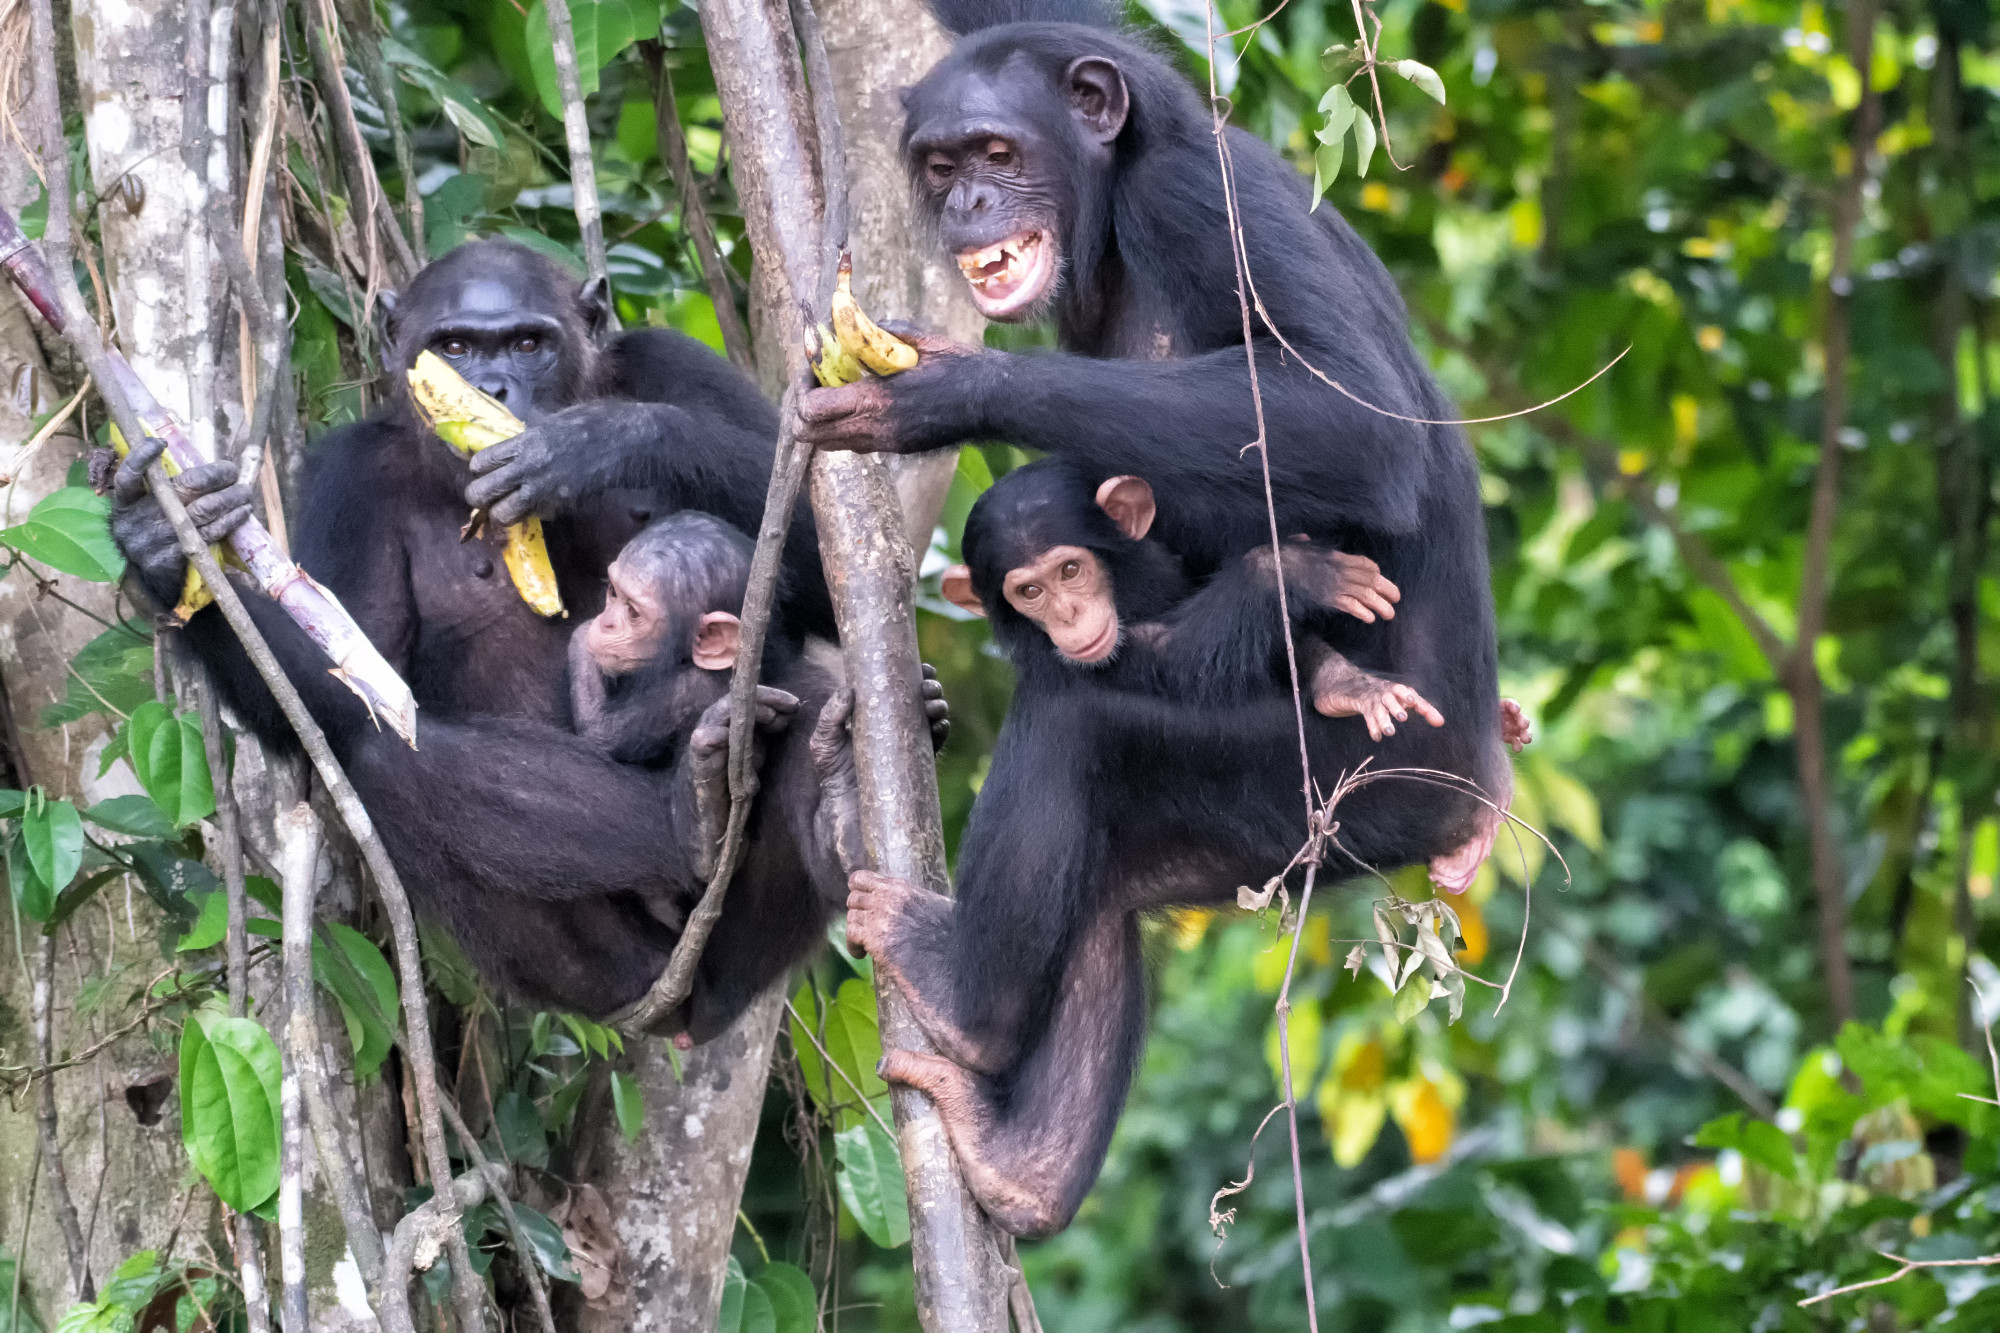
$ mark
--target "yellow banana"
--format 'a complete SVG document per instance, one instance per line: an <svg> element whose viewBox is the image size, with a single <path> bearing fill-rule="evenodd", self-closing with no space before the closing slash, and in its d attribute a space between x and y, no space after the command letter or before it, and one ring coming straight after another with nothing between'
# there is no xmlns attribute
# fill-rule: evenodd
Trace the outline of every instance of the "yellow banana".
<svg viewBox="0 0 2000 1333"><path fill-rule="evenodd" d="M503 405L468 383L441 358L426 349L407 374L413 401L439 438L464 457L522 433L526 426ZM509 526L502 559L518 592L538 614L567 616L548 555L539 518L534 516Z"/></svg>
<svg viewBox="0 0 2000 1333"><path fill-rule="evenodd" d="M861 309L851 292L852 265L850 256L844 251L839 264L836 289L831 300L831 319L840 345L869 370L878 375L887 376L916 367L919 360L918 349L881 328Z"/></svg>
<svg viewBox="0 0 2000 1333"><path fill-rule="evenodd" d="M808 351L816 377L823 387L833 388L857 382L865 376L862 364L840 341L826 324L822 323L816 329L810 326L806 329Z"/></svg>

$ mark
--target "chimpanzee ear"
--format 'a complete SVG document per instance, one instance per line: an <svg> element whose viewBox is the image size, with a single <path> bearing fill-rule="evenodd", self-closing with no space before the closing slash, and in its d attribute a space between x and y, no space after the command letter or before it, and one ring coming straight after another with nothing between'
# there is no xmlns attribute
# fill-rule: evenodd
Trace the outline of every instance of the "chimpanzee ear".
<svg viewBox="0 0 2000 1333"><path fill-rule="evenodd" d="M610 292L607 278L592 278L580 286L576 299L579 312L590 334L594 337L604 330L610 307Z"/></svg>
<svg viewBox="0 0 2000 1333"><path fill-rule="evenodd" d="M1129 97L1125 81L1116 63L1104 57L1088 56L1072 62L1065 74L1065 89L1073 109L1088 131L1102 143L1109 143L1119 135L1129 114Z"/></svg>
<svg viewBox="0 0 2000 1333"><path fill-rule="evenodd" d="M740 623L737 616L728 612L712 611L703 615L698 623L691 656L694 665L700 669L717 671L733 669L736 663L740 641Z"/></svg>
<svg viewBox="0 0 2000 1333"><path fill-rule="evenodd" d="M1096 491L1096 503L1113 521L1128 539L1136 541L1145 538L1156 516L1156 506L1152 489L1143 478L1131 475L1109 477Z"/></svg>
<svg viewBox="0 0 2000 1333"><path fill-rule="evenodd" d="M394 291L385 290L377 294L375 306L375 318L378 347L386 360L386 352L394 346L398 331L396 316L399 297Z"/></svg>
<svg viewBox="0 0 2000 1333"><path fill-rule="evenodd" d="M947 600L976 616L984 617L985 613L982 602L973 588L969 567L960 563L945 569L941 579L941 592Z"/></svg>

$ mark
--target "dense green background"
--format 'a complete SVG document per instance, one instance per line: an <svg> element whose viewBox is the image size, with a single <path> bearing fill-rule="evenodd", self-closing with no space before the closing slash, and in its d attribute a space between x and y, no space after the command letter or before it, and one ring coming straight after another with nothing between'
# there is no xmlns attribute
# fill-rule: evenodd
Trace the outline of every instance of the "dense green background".
<svg viewBox="0 0 2000 1333"><path fill-rule="evenodd" d="M1793 1302L1826 1286L1891 1271L1876 1249L1936 1260L2000 1249L2000 1171L1990 1110L1958 1094L1995 1095L1962 979L1991 981L1996 869L1992 504L2000 55L1981 0L1891 4L1879 16L1870 75L1883 103L1856 240L1852 391L1826 632L1809 653L1819 670L1862 1026L1835 1033L1826 1000L1793 749L1794 703L1717 581L1785 637L1796 623L1808 499L1818 463L1832 214L1860 87L1840 9L1757 0L1633 3L1383 0L1382 58L1422 60L1442 74L1445 102L1385 77L1390 143L1358 180L1352 153L1327 194L1390 264L1410 302L1412 332L1470 416L1510 411L1567 390L1630 345L1612 374L1551 412L1470 430L1483 469L1506 689L1527 703L1541 734L1520 764L1519 814L1551 835L1569 873L1529 843L1468 895L1465 963L1501 980L1526 925L1525 963L1504 1012L1478 987L1456 1026L1438 1005L1403 1017L1380 981L1339 970L1380 886L1330 891L1308 923L1293 998L1294 1052L1319 1317L1329 1329L1744 1329L2000 1327L2000 1270L1953 1268L1803 1312ZM1153 1039L1101 1185L1070 1232L1023 1252L1051 1330L1299 1329L1304 1307L1281 1117L1254 1150L1258 1172L1220 1243L1210 1228L1210 1196L1244 1174L1256 1125L1277 1099L1273 1002L1285 955L1274 919L1182 913L1148 927L1157 978ZM384 10L433 251L488 231L563 250L574 238L541 11L504 0L418 0ZM655 147L651 85L632 37L651 32L659 10L633 0L575 4L602 61L590 105L621 317L717 334ZM812 1268L835 1233L840 1328L912 1328L907 1250L878 1250L828 1193L826 1142L802 1164L792 1096L774 1083L737 1254L753 1276L769 1258ZM1311 169L1322 96L1348 72L1326 48L1354 40L1355 9L1325 0L1289 0L1220 76L1240 122ZM942 768L954 837L982 777L1011 683L978 623L947 616L932 584L919 631L951 689L956 728ZM320 428L364 411L368 348L341 281L305 248L294 256L297 365ZM566 1124L581 1082L528 1073L579 1044L518 1015L500 1053L515 1078L494 1129L529 1154ZM697 170L716 171L720 123L693 10L671 8L664 22ZM973 496L1020 454L968 449L928 571L934 580ZM1143 21L1203 80L1200 5L1154 0ZM1702 1055L1731 1066L1785 1109L1762 1124L1703 1068ZM391 194L403 195L382 111L355 85ZM724 178L715 202L732 265L748 271ZM1664 520L1716 557L1706 574L1692 571ZM293 175L318 198L320 165L293 148ZM1230 0L1221 26L1248 24L1258 7Z"/></svg>

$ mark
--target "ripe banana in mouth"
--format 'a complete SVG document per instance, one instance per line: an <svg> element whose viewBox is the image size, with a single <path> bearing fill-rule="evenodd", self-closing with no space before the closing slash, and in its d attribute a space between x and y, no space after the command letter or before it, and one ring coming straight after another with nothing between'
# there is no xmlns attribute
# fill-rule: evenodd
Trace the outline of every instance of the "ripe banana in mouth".
<svg viewBox="0 0 2000 1333"><path fill-rule="evenodd" d="M852 268L850 255L843 251L838 270L837 285L831 301L831 330L822 324L816 332L808 330L809 342L817 336L817 348L812 358L816 376L828 388L858 381L861 368L883 377L916 367L920 356L916 348L880 327L863 311L851 292Z"/></svg>

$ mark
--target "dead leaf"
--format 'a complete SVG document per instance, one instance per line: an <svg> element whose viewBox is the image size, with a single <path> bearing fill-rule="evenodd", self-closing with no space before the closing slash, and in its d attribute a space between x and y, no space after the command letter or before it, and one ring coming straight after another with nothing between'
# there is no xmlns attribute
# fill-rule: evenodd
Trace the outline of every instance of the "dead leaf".
<svg viewBox="0 0 2000 1333"><path fill-rule="evenodd" d="M579 1278L581 1292L588 1304L603 1309L611 1303L606 1298L618 1281L620 1250L607 1205L601 1193L592 1185L574 1185L567 1201L551 1214L559 1225Z"/></svg>

